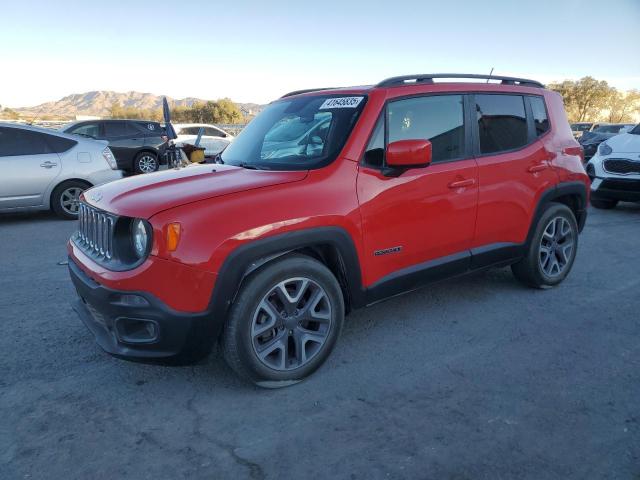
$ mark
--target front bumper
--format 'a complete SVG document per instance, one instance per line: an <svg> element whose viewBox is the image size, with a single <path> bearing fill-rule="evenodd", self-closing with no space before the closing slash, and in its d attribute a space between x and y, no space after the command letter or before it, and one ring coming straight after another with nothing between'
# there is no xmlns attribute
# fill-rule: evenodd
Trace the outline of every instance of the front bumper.
<svg viewBox="0 0 640 480"><path fill-rule="evenodd" d="M595 177L592 181L591 188L591 197L598 199L607 199L632 202L640 202L640 179L608 178Z"/></svg>
<svg viewBox="0 0 640 480"><path fill-rule="evenodd" d="M90 279L69 256L68 264L70 275L79 297L74 304L74 309L85 324L94 335L98 344L108 353L125 358L140 359L192 357L202 356L208 351L217 335L216 325L209 310L199 313L188 313L175 311L149 293L112 290Z"/></svg>

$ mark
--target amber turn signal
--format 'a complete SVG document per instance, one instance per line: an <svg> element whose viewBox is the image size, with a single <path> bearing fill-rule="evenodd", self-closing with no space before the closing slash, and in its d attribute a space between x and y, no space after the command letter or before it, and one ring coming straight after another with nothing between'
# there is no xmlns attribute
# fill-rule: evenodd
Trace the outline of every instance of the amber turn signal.
<svg viewBox="0 0 640 480"><path fill-rule="evenodd" d="M180 223L169 223L166 228L166 246L168 251L171 252L175 251L177 248L180 240L181 232L181 227Z"/></svg>

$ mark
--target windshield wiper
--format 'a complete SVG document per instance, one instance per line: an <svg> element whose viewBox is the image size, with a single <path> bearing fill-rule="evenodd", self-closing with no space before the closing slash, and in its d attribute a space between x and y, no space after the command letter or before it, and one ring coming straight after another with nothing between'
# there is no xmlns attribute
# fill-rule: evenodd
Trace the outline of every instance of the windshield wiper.
<svg viewBox="0 0 640 480"><path fill-rule="evenodd" d="M245 162L241 162L241 163L237 165L242 168L254 170L260 170L263 169L253 164L250 164Z"/></svg>

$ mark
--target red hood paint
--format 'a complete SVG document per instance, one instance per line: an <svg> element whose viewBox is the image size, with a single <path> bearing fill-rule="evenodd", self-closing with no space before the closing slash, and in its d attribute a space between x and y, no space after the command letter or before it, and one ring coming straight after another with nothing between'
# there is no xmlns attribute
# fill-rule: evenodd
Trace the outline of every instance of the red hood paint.
<svg viewBox="0 0 640 480"><path fill-rule="evenodd" d="M193 202L258 188L303 180L307 175L308 171L275 171L253 170L227 165L208 164L183 168L178 170L172 169L164 171L130 177L93 188L84 193L84 200L99 209L120 215L139 218L149 218L158 212Z"/></svg>

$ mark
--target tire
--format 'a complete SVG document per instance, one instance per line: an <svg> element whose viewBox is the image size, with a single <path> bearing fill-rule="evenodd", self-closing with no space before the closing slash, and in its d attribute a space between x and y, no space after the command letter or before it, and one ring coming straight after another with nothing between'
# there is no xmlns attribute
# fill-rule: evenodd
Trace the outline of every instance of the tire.
<svg viewBox="0 0 640 480"><path fill-rule="evenodd" d="M134 160L133 165L134 171L139 174L151 173L157 171L159 168L159 163L157 155L151 152L144 151L137 154Z"/></svg>
<svg viewBox="0 0 640 480"><path fill-rule="evenodd" d="M231 368L242 377L262 387L277 388L295 384L311 374L321 366L331 353L339 337L344 321L344 300L341 288L331 271L321 263L307 256L294 254L268 264L251 275L244 283L231 308L221 340L224 358Z"/></svg>
<svg viewBox="0 0 640 480"><path fill-rule="evenodd" d="M534 288L549 288L557 285L565 279L571 270L576 256L578 245L578 226L574 215L570 208L565 205L556 203L550 203L536 224L534 233L527 249L526 256L517 263L512 265L512 271L516 278L524 284Z"/></svg>
<svg viewBox="0 0 640 480"><path fill-rule="evenodd" d="M62 183L53 190L51 197L51 209L61 218L69 220L76 220L78 217L79 195L92 186L89 183L78 180L70 180Z"/></svg>
<svg viewBox="0 0 640 480"><path fill-rule="evenodd" d="M612 209L616 207L618 203L618 201L617 200L609 199L596 199L592 198L590 201L591 205L595 208L600 209Z"/></svg>

